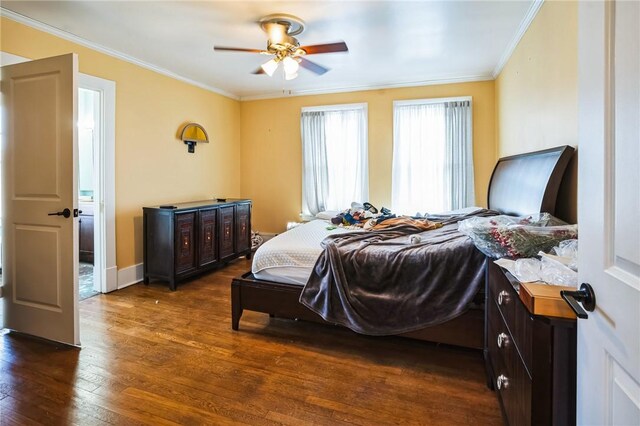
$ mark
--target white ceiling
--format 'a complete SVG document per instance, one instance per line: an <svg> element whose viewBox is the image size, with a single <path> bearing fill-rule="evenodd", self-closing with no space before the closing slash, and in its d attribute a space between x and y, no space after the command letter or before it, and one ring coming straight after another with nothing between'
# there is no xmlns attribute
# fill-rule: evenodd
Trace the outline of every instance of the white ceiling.
<svg viewBox="0 0 640 426"><path fill-rule="evenodd" d="M12 1L2 0L3 15L100 49L216 91L242 99L373 88L407 86L445 82L491 79L501 67L537 11L542 0L499 1L195 1ZM213 45L265 49L267 37L256 22L262 17L274 13L294 14L306 22L306 31L297 37L303 46L345 40L350 52L315 55L306 57L332 70L320 77L302 69L297 79L287 82L279 72L272 77L251 74L267 57L253 53L213 52Z"/></svg>

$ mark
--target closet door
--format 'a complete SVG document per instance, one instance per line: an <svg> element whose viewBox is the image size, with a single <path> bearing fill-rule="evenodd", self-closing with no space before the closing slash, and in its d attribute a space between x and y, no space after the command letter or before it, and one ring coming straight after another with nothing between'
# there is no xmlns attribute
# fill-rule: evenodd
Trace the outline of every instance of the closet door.
<svg viewBox="0 0 640 426"><path fill-rule="evenodd" d="M176 275L186 273L196 269L195 243L195 234L196 212L188 212L176 214L175 227L175 251L176 255L175 259L176 271Z"/></svg>
<svg viewBox="0 0 640 426"><path fill-rule="evenodd" d="M199 267L207 266L207 265L215 263L218 259L217 246L217 209L199 210Z"/></svg>
<svg viewBox="0 0 640 426"><path fill-rule="evenodd" d="M234 206L227 206L219 209L219 215L220 225L219 229L220 253L220 260L231 256L235 253L234 246Z"/></svg>

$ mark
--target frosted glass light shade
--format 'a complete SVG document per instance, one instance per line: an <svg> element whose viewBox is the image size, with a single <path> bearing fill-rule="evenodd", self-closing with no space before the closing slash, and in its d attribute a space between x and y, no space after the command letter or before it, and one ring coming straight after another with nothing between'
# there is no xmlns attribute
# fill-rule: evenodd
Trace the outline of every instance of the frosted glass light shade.
<svg viewBox="0 0 640 426"><path fill-rule="evenodd" d="M284 58L283 63L284 69L286 74L290 75L295 74L297 73L299 66L298 62L294 59L288 56Z"/></svg>
<svg viewBox="0 0 640 426"><path fill-rule="evenodd" d="M267 75L272 76L278 66L278 61L277 63L275 59L272 59L267 62L261 65L261 67Z"/></svg>

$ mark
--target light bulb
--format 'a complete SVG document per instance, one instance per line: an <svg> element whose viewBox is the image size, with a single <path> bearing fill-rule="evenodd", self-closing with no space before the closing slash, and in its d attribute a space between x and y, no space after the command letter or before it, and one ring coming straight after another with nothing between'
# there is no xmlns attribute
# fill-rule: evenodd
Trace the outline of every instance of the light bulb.
<svg viewBox="0 0 640 426"><path fill-rule="evenodd" d="M289 75L293 75L297 73L299 66L298 62L294 59L289 56L288 56L283 59L283 64L285 73Z"/></svg>
<svg viewBox="0 0 640 426"><path fill-rule="evenodd" d="M285 70L285 80L292 80L296 78L297 78L298 74L296 73L287 73Z"/></svg>
<svg viewBox="0 0 640 426"><path fill-rule="evenodd" d="M272 76L278 66L278 62L274 59L272 59L267 62L261 65L261 67L267 75Z"/></svg>

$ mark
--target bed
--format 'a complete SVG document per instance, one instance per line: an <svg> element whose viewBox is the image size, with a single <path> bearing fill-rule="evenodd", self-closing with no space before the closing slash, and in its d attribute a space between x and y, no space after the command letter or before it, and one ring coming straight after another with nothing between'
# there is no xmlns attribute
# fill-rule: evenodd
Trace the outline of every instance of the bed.
<svg viewBox="0 0 640 426"><path fill-rule="evenodd" d="M336 325L336 321L328 321L309 307L309 298L300 303L307 278L311 286L315 278L309 279L309 265L313 265L320 252L325 255L317 243L328 233L325 222L312 220L312 223L287 231L270 244L270 254L254 261L252 270L231 281L232 329L238 330L243 310L257 311L278 317L313 321ZM555 213L556 201L561 181L574 149L568 146L555 148L502 158L496 164L490 182L488 196L488 208L502 214L523 215L538 212ZM483 286L474 282L479 292L467 295L465 306L449 318L434 325L399 333L387 333L369 329L365 334L396 334L417 339L479 349L483 347L484 322ZM329 231L336 234L345 233L344 238L358 239L351 229L338 229ZM458 279L450 284L464 287L468 283ZM328 238L340 241L340 235ZM470 212L457 212L464 215ZM279 267L278 260L283 261ZM484 280L484 274L479 279Z"/></svg>

